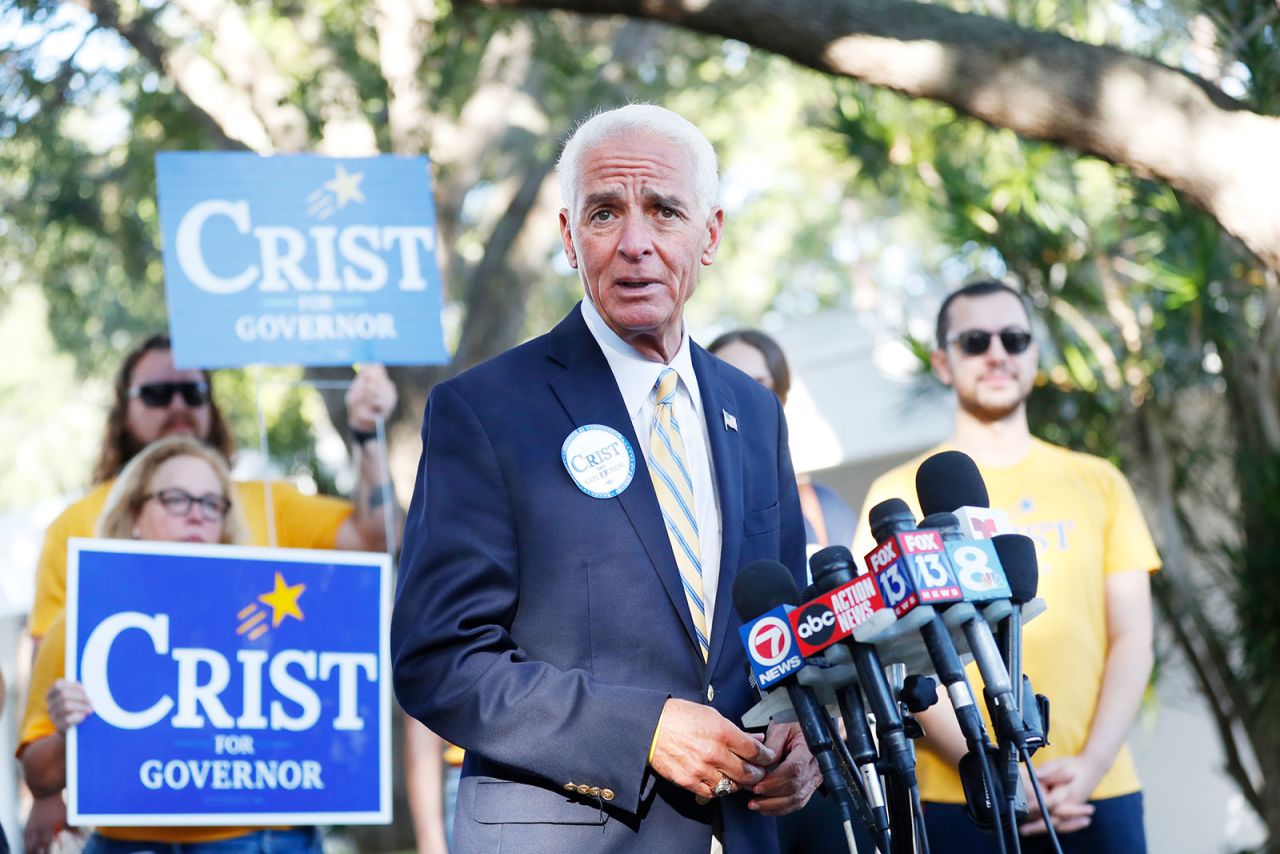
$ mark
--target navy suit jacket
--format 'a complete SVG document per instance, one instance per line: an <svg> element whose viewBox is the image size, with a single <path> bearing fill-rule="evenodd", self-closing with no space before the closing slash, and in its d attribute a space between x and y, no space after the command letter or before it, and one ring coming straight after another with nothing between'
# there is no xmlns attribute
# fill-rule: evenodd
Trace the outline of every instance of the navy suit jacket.
<svg viewBox="0 0 1280 854"><path fill-rule="evenodd" d="M570 851L708 854L713 822L722 824L727 853L775 851L773 820L746 809L746 793L700 805L690 793L655 775L646 762L658 720L668 696L712 705L735 725L754 702L730 591L738 568L759 558L779 559L803 579L805 539L783 414L775 395L695 345L692 354L708 428L723 529L722 559L707 663L699 653L678 572L640 444L609 366L576 307L553 331L433 388L424 415L424 449L406 525L391 637L396 695L406 711L467 752L454 827L455 851L535 854ZM578 489L561 462L561 445L572 430L590 424L608 425L626 437L636 457L631 484L615 498L595 499ZM736 418L737 430L727 427L723 412Z"/></svg>

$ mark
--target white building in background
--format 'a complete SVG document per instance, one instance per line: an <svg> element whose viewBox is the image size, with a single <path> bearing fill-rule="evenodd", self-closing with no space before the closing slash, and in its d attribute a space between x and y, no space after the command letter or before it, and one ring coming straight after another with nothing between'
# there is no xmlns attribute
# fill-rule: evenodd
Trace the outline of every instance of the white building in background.
<svg viewBox="0 0 1280 854"><path fill-rule="evenodd" d="M785 350L793 378L787 410L794 467L837 490L857 513L873 480L884 471L921 453L952 434L953 405L948 393L928 390L914 373L918 363L903 343L870 333L853 311L834 311L797 320L773 335ZM1223 854L1254 848L1265 838L1261 825L1231 780L1221 771L1225 764L1213 720L1195 691L1194 681L1176 652L1163 662L1154 702L1142 712L1130 741L1143 783L1148 846L1152 854Z"/></svg>

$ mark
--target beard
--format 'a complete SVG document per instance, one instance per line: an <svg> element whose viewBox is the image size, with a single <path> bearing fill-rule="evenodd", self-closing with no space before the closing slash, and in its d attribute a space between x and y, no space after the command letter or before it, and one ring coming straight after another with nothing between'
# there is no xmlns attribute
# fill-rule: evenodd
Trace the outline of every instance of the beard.
<svg viewBox="0 0 1280 854"><path fill-rule="evenodd" d="M185 427L187 432L202 442L206 442L208 437L200 435L197 421L192 414L184 411L178 411L169 414L162 423L160 431L157 438L173 435L178 428ZM122 468L128 462L151 443L140 441L127 427L124 432L123 447L123 457L120 464Z"/></svg>
<svg viewBox="0 0 1280 854"><path fill-rule="evenodd" d="M984 424L992 424L1004 421L1016 414L1023 408L1026 399L1025 395L1011 398L995 400L983 400L980 395L961 397L957 394L957 401L960 408L973 418Z"/></svg>

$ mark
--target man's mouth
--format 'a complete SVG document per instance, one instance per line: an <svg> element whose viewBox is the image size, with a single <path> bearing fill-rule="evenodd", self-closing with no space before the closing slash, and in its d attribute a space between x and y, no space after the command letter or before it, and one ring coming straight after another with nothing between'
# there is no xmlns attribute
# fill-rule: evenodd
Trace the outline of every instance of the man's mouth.
<svg viewBox="0 0 1280 854"><path fill-rule="evenodd" d="M629 290L639 290L659 283L651 280L617 280L615 283L616 285Z"/></svg>

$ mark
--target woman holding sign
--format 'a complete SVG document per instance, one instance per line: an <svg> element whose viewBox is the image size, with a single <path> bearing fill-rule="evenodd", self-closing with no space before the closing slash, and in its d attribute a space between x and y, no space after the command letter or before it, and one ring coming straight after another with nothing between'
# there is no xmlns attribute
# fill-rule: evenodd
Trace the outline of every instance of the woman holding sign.
<svg viewBox="0 0 1280 854"><path fill-rule="evenodd" d="M245 540L245 524L239 509L231 504L231 483L225 460L215 451L189 437L170 437L153 443L126 466L110 492L98 523L98 536L176 542L234 544ZM83 686L65 679L65 617L59 616L49 631L35 661L18 752L28 785L37 800L25 834L26 850L38 854L49 850L57 830L48 805L61 806L61 793L66 783L65 735L68 729L84 720L92 712ZM91 835L84 850L93 854L124 854L143 851L197 854L246 854L269 851L284 854L321 854L320 836L314 828L198 827L102 827Z"/></svg>

